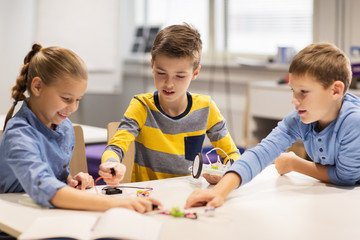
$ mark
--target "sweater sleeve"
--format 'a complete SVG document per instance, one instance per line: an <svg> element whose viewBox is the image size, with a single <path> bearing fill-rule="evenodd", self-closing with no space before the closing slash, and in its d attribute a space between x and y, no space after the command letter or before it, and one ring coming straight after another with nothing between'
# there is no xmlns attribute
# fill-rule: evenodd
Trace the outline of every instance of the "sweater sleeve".
<svg viewBox="0 0 360 240"><path fill-rule="evenodd" d="M107 147L106 147L102 156L102 162L111 161L117 161L121 162L129 147L132 141L139 135L140 129L144 126L147 116L147 112L146 108L142 102L134 97L130 103L128 108L126 111L114 136L110 141Z"/></svg>
<svg viewBox="0 0 360 240"><path fill-rule="evenodd" d="M328 171L328 176L332 183L338 185L351 186L356 184L360 179L360 129L358 125L360 121L360 116L355 114L354 114L347 117L341 125L338 134L338 142L339 154L335 160L335 165L329 166Z"/></svg>
<svg viewBox="0 0 360 240"><path fill-rule="evenodd" d="M297 118L294 117L294 113L291 113L281 121L278 124L271 132L268 136L261 141L258 145L253 148L246 151L240 158L240 159L233 164L228 171L237 173L242 179L241 184L242 186L250 181L266 167L274 161L281 153L286 151L291 145L294 142L299 138L298 122Z"/></svg>
<svg viewBox="0 0 360 240"><path fill-rule="evenodd" d="M226 121L221 114L214 101L211 101L210 105L207 134L208 137L214 147L217 147L225 151L229 158L235 161L240 157L240 153L233 140L226 126ZM216 150L218 154L224 159L224 164L228 160L225 154L221 151Z"/></svg>

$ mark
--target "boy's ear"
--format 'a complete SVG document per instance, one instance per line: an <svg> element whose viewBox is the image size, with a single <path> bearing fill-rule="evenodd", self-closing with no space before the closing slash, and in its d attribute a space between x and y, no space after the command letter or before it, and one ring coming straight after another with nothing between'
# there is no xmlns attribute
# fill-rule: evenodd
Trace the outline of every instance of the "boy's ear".
<svg viewBox="0 0 360 240"><path fill-rule="evenodd" d="M344 93L344 90L345 86L343 82L338 80L333 83L333 96L336 98L342 97Z"/></svg>
<svg viewBox="0 0 360 240"><path fill-rule="evenodd" d="M200 71L201 67L200 64L195 70L193 74L192 80L195 80L197 77Z"/></svg>
<svg viewBox="0 0 360 240"><path fill-rule="evenodd" d="M153 63L154 65L152 57L151 60L151 68L153 68Z"/></svg>
<svg viewBox="0 0 360 240"><path fill-rule="evenodd" d="M41 79L38 77L34 77L31 82L31 93L35 96L39 96L43 87L43 83Z"/></svg>

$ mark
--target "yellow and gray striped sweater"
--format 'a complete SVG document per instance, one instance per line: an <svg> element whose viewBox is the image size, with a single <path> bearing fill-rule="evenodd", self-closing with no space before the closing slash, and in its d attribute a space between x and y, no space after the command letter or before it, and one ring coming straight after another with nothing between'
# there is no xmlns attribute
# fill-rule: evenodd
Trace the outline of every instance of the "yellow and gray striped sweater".
<svg viewBox="0 0 360 240"><path fill-rule="evenodd" d="M188 175L190 174L189 169L197 152L201 152L204 140L206 134L214 147L218 147L224 150L232 160L236 160L241 156L226 127L225 120L214 102L209 96L191 93L187 92L188 102L187 108L183 113L176 117L169 117L161 108L158 98L158 92L135 95L134 96L114 136L106 148L102 157L102 162L112 159L122 160L129 147L131 142L135 140L135 154L134 163L131 180L133 182L160 179ZM218 152L226 162L226 156L220 151Z"/></svg>

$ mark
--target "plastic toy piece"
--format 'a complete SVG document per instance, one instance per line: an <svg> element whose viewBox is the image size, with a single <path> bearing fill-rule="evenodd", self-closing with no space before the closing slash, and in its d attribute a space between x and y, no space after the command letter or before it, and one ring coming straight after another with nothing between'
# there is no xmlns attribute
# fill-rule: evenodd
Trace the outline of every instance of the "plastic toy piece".
<svg viewBox="0 0 360 240"><path fill-rule="evenodd" d="M115 169L114 168L110 168L111 173L114 178L116 175Z"/></svg>
<svg viewBox="0 0 360 240"><path fill-rule="evenodd" d="M149 197L149 192L147 191L142 190L138 190L137 192L137 196L140 197Z"/></svg>
<svg viewBox="0 0 360 240"><path fill-rule="evenodd" d="M122 190L116 187L112 187L108 186L110 187L105 187L102 189L103 193L107 195L120 194L122 193Z"/></svg>
<svg viewBox="0 0 360 240"><path fill-rule="evenodd" d="M213 217L215 214L215 207L206 207L205 210L205 215L209 217Z"/></svg>
<svg viewBox="0 0 360 240"><path fill-rule="evenodd" d="M211 162L208 157L207 154L214 150L219 148L214 148L206 154L207 159L209 163L210 164L203 164L203 157L201 153L197 153L193 162L192 171L192 175L194 178L198 178L203 174L207 174L221 176L228 170L234 161L233 160L228 158L229 159L225 165L221 163L219 157L216 163L211 163Z"/></svg>
<svg viewBox="0 0 360 240"><path fill-rule="evenodd" d="M193 219L193 220L197 219L197 215L194 211L194 213L187 213L180 211L179 207L174 207L170 210L165 210L160 212L160 214L174 216L172 217L180 218L184 218Z"/></svg>

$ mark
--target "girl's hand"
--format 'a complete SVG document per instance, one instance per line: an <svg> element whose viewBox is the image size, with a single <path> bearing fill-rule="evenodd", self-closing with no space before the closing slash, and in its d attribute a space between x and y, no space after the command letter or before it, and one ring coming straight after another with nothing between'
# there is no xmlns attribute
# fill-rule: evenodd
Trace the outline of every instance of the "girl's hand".
<svg viewBox="0 0 360 240"><path fill-rule="evenodd" d="M67 180L68 185L75 188L83 190L90 188L92 188L94 185L94 181L92 176L87 173L80 172L73 177L71 177L69 176Z"/></svg>
<svg viewBox="0 0 360 240"><path fill-rule="evenodd" d="M134 210L137 212L142 213L151 212L153 209L153 205L155 205L159 207L163 207L162 206L161 202L153 198L149 197L143 198L145 197L136 197L138 198L120 199L119 200L120 203L118 207L128 208L129 209Z"/></svg>
<svg viewBox="0 0 360 240"><path fill-rule="evenodd" d="M105 162L100 165L99 175L103 178L107 185L118 185L124 177L126 170L126 166L118 162ZM115 176L112 175L111 168L113 168L115 172Z"/></svg>

